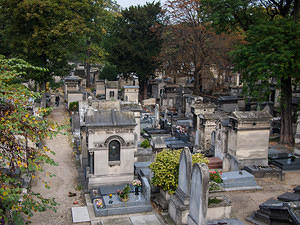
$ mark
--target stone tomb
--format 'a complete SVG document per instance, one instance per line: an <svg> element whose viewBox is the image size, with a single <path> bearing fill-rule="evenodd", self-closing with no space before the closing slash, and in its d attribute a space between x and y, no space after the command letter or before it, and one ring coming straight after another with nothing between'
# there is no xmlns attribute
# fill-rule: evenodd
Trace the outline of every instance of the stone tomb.
<svg viewBox="0 0 300 225"><path fill-rule="evenodd" d="M300 158L296 158L290 157L292 158L284 159L280 159L271 161L272 164L278 167L283 170L300 170Z"/></svg>
<svg viewBox="0 0 300 225"><path fill-rule="evenodd" d="M152 211L152 206L150 200L151 190L150 185L148 181L145 177L141 177L142 186L140 194L136 196L131 185L131 191L129 194L129 198L127 202L120 201L119 196L115 193L117 192L116 188L119 186L106 186L100 187L100 196L92 199L95 214L97 217L102 216L120 215L125 214L137 213L144 212L148 212ZM100 198L103 203L103 207L97 209L96 202ZM124 184L123 186L118 189L124 188ZM111 197L109 196L111 193Z"/></svg>
<svg viewBox="0 0 300 225"><path fill-rule="evenodd" d="M191 183L192 161L192 157L189 149L187 148L183 148L185 149L181 152L180 159L179 169L178 186L175 195L172 196L169 202L168 210L170 216L176 225L187 224L187 215L188 217L190 199Z"/></svg>
<svg viewBox="0 0 300 225"><path fill-rule="evenodd" d="M257 189L261 189L261 187L257 185L253 175L248 172L244 170L240 170L242 171L223 172L222 177L223 183L221 184L225 191L240 190L246 190Z"/></svg>
<svg viewBox="0 0 300 225"><path fill-rule="evenodd" d="M86 127L86 141L88 146L88 150L87 148L89 167L85 169L87 170L87 174L88 188L91 189L103 185L124 184L132 182L134 175L134 153L137 149L135 129L136 123L134 113L130 112L122 112L114 110L108 111L96 111L89 111L86 113L84 126Z"/></svg>
<svg viewBox="0 0 300 225"><path fill-rule="evenodd" d="M206 219L208 203L208 198L209 176L209 171L207 165L203 163L201 164L196 163L193 167L192 172L191 194L190 199L190 208L188 218L188 225L206 225L207 223Z"/></svg>

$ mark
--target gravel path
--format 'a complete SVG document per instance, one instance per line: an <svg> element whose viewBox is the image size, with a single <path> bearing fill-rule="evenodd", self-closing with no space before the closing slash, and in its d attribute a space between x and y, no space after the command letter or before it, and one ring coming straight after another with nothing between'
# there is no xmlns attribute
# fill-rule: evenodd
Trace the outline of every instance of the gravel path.
<svg viewBox="0 0 300 225"><path fill-rule="evenodd" d="M73 205L74 200L79 200L79 205L83 205L83 201L79 199L80 191L75 190L78 184L77 179L78 173L76 169L74 158L72 154L72 149L68 141L68 136L64 135L58 135L51 140L46 140L46 145L57 154L51 157L60 165L54 166L44 165L44 172L37 174L37 177L33 180L32 191L41 193L45 197L54 197L59 204L56 208L58 212L54 212L49 210L45 212L35 214L32 219L32 224L37 225L67 225L72 224L71 211L71 207L75 206L77 205ZM63 103L60 106L55 108L49 117L50 120L53 120L61 124L66 123L69 117L65 109ZM50 185L50 189L45 189L43 182L45 179ZM50 178L46 176L47 171L55 174L57 176ZM76 193L77 197L68 197L68 192Z"/></svg>

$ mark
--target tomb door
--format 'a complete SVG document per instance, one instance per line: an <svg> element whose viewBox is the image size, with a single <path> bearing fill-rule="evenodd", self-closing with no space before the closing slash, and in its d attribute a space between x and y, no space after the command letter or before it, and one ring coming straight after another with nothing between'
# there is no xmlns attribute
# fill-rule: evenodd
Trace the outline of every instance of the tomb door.
<svg viewBox="0 0 300 225"><path fill-rule="evenodd" d="M109 161L120 161L120 142L116 140L114 140L109 143Z"/></svg>

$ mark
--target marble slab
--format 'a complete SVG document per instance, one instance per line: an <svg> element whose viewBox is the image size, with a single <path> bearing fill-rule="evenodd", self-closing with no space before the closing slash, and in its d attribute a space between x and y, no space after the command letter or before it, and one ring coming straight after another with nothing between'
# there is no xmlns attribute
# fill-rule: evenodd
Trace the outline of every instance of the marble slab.
<svg viewBox="0 0 300 225"><path fill-rule="evenodd" d="M90 219L87 207L72 207L72 217L73 223L89 222L90 220Z"/></svg>

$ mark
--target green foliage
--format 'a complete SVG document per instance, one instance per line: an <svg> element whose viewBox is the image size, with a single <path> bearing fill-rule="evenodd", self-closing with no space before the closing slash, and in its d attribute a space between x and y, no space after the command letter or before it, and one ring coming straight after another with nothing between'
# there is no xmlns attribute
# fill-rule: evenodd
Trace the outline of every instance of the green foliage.
<svg viewBox="0 0 300 225"><path fill-rule="evenodd" d="M208 206L215 204L218 204L222 202L222 200L217 198L218 197L212 197L214 198L209 198L208 201Z"/></svg>
<svg viewBox="0 0 300 225"><path fill-rule="evenodd" d="M159 64L157 57L159 55L161 47L161 27L162 29L160 18L161 10L160 3L148 3L143 6L133 6L122 11L120 16L116 18L111 29L108 31L104 46L108 54L107 58L110 63L117 66L117 70L125 76L127 76L132 73L136 73L141 81L143 81L151 75L153 75L155 70Z"/></svg>
<svg viewBox="0 0 300 225"><path fill-rule="evenodd" d="M219 171L215 170L211 170L213 171L209 171L210 181L213 181L217 183L222 183L221 173L220 175Z"/></svg>
<svg viewBox="0 0 300 225"><path fill-rule="evenodd" d="M117 80L118 71L116 66L114 65L106 64L103 68L99 75L99 79L103 79L104 80L106 79L110 81L114 81Z"/></svg>
<svg viewBox="0 0 300 225"><path fill-rule="evenodd" d="M259 25L253 26L246 32L246 43L239 46L236 50L232 52L235 64L235 68L237 71L241 71L244 83L244 87L245 91L258 99L265 100L270 91L271 85L276 85L280 89L280 82L281 78L293 77L297 78L300 67L300 37L300 27L299 23L296 24L292 21L284 19L279 19L274 21L265 22ZM272 79L277 82L270 83Z"/></svg>
<svg viewBox="0 0 300 225"><path fill-rule="evenodd" d="M42 83L51 80L53 75L64 75L68 74L70 69L67 64L68 60L73 59L74 54L79 57L79 50L83 50L85 57L89 49L89 61L93 61L96 58L102 58L104 54L99 43L105 32L104 25L109 23L108 21L110 17L112 1L108 0L75 0L71 1L65 0L43 0L25 1L11 0L9 1L0 1L0 21L2 25L0 32L1 41L0 46L0 53L12 56L17 56L26 60L34 65L46 67L50 70L47 74L41 73L28 74L30 78Z"/></svg>
<svg viewBox="0 0 300 225"><path fill-rule="evenodd" d="M124 190L118 190L117 193L121 199L128 199L128 198L130 191L131 190L129 185L128 184L122 189Z"/></svg>
<svg viewBox="0 0 300 225"><path fill-rule="evenodd" d="M45 146L41 148L33 147L30 143L40 143L40 141L47 138L51 138L59 132L61 128L56 124L45 119L45 115L49 112L50 109L40 108L37 112L39 116L32 115L31 111L27 110L33 105L29 98L38 98L39 94L34 93L18 82L19 77L21 79L27 75L27 71L38 72L45 70L39 67L34 67L23 60L15 59L5 59L1 58L0 61L0 168L6 168L0 171L0 221L4 220L6 224L23 224L37 211L44 211L48 209L55 210L56 200L52 198L47 199L29 189L25 193L23 190L20 175L16 174L16 170L20 169L22 175L26 175L34 179L34 171L42 171L41 164L45 163L52 165L56 165L49 155L55 153ZM44 187L49 188L49 186L46 182ZM47 176L53 176L50 172Z"/></svg>
<svg viewBox="0 0 300 225"><path fill-rule="evenodd" d="M176 189L178 185L179 167L179 165L180 155L182 150L162 150L164 151L158 153L156 156L155 162L153 162L150 166L154 174L153 178L152 179L152 184L159 187L165 191L167 191L171 194L175 193ZM192 155L192 160L193 164L196 163L208 163L208 159L203 156L202 154L198 153Z"/></svg>
<svg viewBox="0 0 300 225"><path fill-rule="evenodd" d="M79 102L77 101L75 102L71 102L69 105L69 111L73 111L74 112L79 110Z"/></svg>
<svg viewBox="0 0 300 225"><path fill-rule="evenodd" d="M141 143L141 147L145 148L149 148L150 147L150 143L148 139L146 139Z"/></svg>

